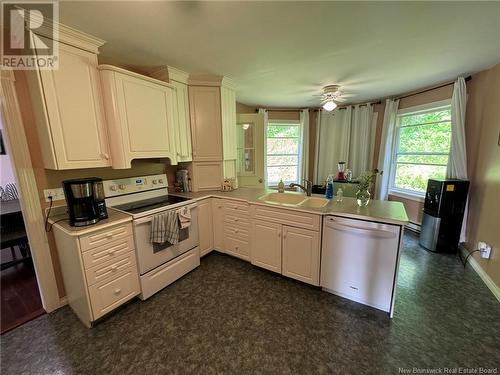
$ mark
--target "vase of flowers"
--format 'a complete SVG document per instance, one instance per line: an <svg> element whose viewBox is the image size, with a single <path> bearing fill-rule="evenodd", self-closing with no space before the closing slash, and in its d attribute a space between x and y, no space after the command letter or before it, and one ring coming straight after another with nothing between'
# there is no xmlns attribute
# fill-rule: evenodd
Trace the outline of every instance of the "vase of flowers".
<svg viewBox="0 0 500 375"><path fill-rule="evenodd" d="M370 172L366 172L360 175L358 179L358 190L356 193L357 204L361 207L367 206L370 200L371 196L370 191L374 177L378 174L378 170L374 168L374 170Z"/></svg>

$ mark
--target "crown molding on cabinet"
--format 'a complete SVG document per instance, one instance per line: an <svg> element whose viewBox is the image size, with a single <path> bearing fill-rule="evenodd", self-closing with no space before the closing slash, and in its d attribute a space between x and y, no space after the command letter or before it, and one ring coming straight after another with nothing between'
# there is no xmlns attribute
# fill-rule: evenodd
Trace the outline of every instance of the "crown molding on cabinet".
<svg viewBox="0 0 500 375"><path fill-rule="evenodd" d="M188 83L189 75L190 74L175 67L167 66L169 78L171 80L186 84Z"/></svg>
<svg viewBox="0 0 500 375"><path fill-rule="evenodd" d="M98 70L102 71L104 70L113 71L131 76L137 78L157 84L165 86L170 88L174 88L174 86L160 79L155 78L144 75L127 70L116 66L106 64L102 64L98 66Z"/></svg>
<svg viewBox="0 0 500 375"><path fill-rule="evenodd" d="M39 15L35 12L30 15L31 22L38 21L42 26L36 29L35 34L43 36L93 53L99 54L99 48L106 43L106 41L92 35L80 31L73 28L57 22L51 19L45 18L41 15ZM29 26L26 21L25 27L30 30Z"/></svg>

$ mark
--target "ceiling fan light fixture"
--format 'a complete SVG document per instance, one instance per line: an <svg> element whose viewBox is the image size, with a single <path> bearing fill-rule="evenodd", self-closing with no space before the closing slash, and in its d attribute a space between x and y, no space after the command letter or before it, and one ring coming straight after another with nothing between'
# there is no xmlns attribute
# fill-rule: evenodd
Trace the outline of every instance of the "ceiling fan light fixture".
<svg viewBox="0 0 500 375"><path fill-rule="evenodd" d="M334 99L329 99L331 100L327 100L323 105L323 109L327 111L333 111L337 106L337 104L332 100Z"/></svg>

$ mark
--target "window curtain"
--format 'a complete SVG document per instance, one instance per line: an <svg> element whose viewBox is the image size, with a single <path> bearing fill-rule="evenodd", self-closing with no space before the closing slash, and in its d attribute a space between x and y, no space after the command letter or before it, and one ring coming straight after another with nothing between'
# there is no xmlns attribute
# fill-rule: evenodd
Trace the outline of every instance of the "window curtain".
<svg viewBox="0 0 500 375"><path fill-rule="evenodd" d="M258 111L259 114L263 114L264 120L264 168L263 172L264 176L264 185L266 188L268 183L267 172L267 137L268 117L268 111L264 108L259 108Z"/></svg>
<svg viewBox="0 0 500 375"><path fill-rule="evenodd" d="M300 147L300 164L301 166L300 171L300 175L301 179L309 179L309 109L304 109L300 111L301 138Z"/></svg>
<svg viewBox="0 0 500 375"><path fill-rule="evenodd" d="M344 161L348 162L351 125L352 111L352 107L348 107L344 109L337 109L331 112L322 110L317 114L320 116L318 134L316 169L316 183L323 183L329 174L336 174L337 170L337 165L339 161Z"/></svg>
<svg viewBox="0 0 500 375"><path fill-rule="evenodd" d="M450 152L447 169L447 178L468 179L467 170L466 143L465 142L465 124L466 102L467 98L465 81L463 77L459 77L454 85L451 103L451 143ZM460 242L466 242L466 228L468 209L468 201L464 213L460 237Z"/></svg>
<svg viewBox="0 0 500 375"><path fill-rule="evenodd" d="M354 178L367 171L372 170L372 163L373 159L372 155L373 151L372 140L374 134L373 125L373 104L367 104L365 105L357 105L353 107L352 114L351 128L348 163L347 167L351 170Z"/></svg>
<svg viewBox="0 0 500 375"><path fill-rule="evenodd" d="M399 105L399 99L387 99L385 107L383 126L381 137L381 141L378 164L378 169L381 173L378 177L376 183L376 199L381 200L387 200L389 188L393 153L394 153L397 116Z"/></svg>

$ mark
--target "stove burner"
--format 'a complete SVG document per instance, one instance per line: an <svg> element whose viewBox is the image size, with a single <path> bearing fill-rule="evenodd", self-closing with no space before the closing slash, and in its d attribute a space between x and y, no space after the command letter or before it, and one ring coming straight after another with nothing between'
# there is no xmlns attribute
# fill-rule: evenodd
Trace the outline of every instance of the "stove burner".
<svg viewBox="0 0 500 375"><path fill-rule="evenodd" d="M176 196L167 195L159 197L142 200L114 206L114 208L127 212L134 214L136 214L144 212L158 208L165 207L174 204L190 200L189 198L180 197Z"/></svg>

